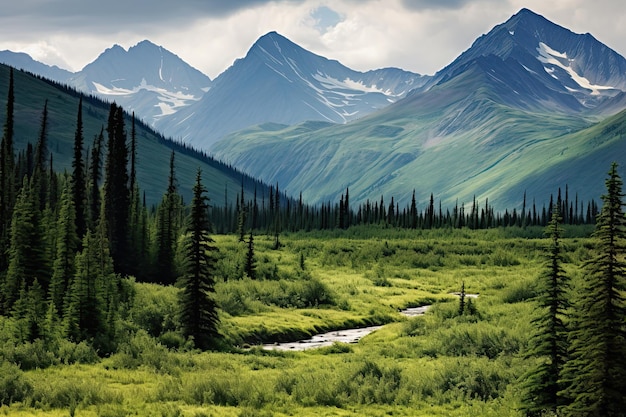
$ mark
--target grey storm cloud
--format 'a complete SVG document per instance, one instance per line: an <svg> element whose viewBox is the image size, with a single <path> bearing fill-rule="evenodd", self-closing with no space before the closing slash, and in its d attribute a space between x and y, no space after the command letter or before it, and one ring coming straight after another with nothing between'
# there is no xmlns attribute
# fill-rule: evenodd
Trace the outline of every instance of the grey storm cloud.
<svg viewBox="0 0 626 417"><path fill-rule="evenodd" d="M205 17L224 17L243 9L248 9L271 3L284 4L296 4L301 3L305 0L155 0L109 0L105 1L79 0L60 0L56 1L42 0L21 0L2 5L0 20L36 20L45 27L47 23L56 25L60 21L71 22L73 26L86 26L93 25L95 21L100 26L115 26L120 23L131 23L135 22L139 24L153 23L183 19L193 19Z"/></svg>

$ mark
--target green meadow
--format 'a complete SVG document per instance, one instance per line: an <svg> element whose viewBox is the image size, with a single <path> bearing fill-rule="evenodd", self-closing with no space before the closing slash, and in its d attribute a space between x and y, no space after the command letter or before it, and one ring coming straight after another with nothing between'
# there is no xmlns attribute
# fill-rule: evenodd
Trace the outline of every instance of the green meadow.
<svg viewBox="0 0 626 417"><path fill-rule="evenodd" d="M101 359L88 344L60 340L53 352L37 341L20 345L12 342L13 320L0 316L0 405L0 415L23 416L198 416L520 416L520 379L532 362L523 358L532 329L531 320L535 312L536 279L544 269L546 240L541 228L405 230L355 227L342 231L282 234L280 249L273 249L274 237L260 235L255 238L256 281L248 279L243 271L247 246L232 235L214 236L219 251L216 299L220 308L221 348L204 353L191 348L176 329L177 288L127 281L133 295L123 308L123 318L116 333L122 342L116 353ZM262 349L259 344L302 339L324 331L374 325L386 325L355 344L336 343L319 349L281 352ZM580 267L593 248L590 226L568 226L563 241L566 273L572 278L574 292L581 278ZM433 305L423 316L408 318L398 313L403 308ZM479 296L466 299L464 313L459 314L461 286L467 293Z"/></svg>

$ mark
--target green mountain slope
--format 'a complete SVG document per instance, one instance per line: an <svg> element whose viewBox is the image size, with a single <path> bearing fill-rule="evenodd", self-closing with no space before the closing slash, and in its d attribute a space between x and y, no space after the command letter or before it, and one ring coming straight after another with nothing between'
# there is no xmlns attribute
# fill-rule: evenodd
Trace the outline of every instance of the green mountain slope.
<svg viewBox="0 0 626 417"><path fill-rule="evenodd" d="M166 189L169 170L169 160L173 148L176 152L176 174L180 191L187 202L191 200L191 192L197 168L202 167L204 180L213 205L223 205L226 197L234 203L235 197L240 190L242 181L242 174L231 168L201 154L194 152L164 138L142 123L137 120L136 125L137 147L137 167L138 179L141 190L145 191L148 204L159 202ZM14 139L16 153L24 149L28 142L35 143L39 135L41 116L45 101L48 100L48 148L53 154L55 169L59 171L70 170L79 98L74 91L41 79L20 71L14 71L15 101L15 135ZM110 105L92 97L84 97L83 102L83 131L85 139L85 147L91 147L94 138L106 124ZM6 114L6 104L9 74L9 67L0 64L0 123L4 125ZM253 194L256 185L259 196L263 193L267 194L267 187L245 175L244 185L249 196ZM131 119L129 116L126 123L127 134L130 141Z"/></svg>
<svg viewBox="0 0 626 417"><path fill-rule="evenodd" d="M545 109L526 111L503 104L503 94L485 72L468 70L451 81L411 97L376 114L346 125L307 123L291 127L265 129L261 126L237 133L217 143L213 149L218 156L268 182L279 182L290 194L302 191L305 199L311 202L336 201L349 186L351 202L356 204L367 199L376 200L383 194L388 202L391 196L402 204L408 204L414 188L419 202L426 202L431 192L447 206L463 202L471 202L474 196L483 202L486 197L498 209L520 207L526 190L528 199L544 202L561 187L567 186L585 200L599 197L605 172L614 158L623 165L626 161L625 142L621 126L626 115L622 113L596 125L597 119L554 112Z"/></svg>

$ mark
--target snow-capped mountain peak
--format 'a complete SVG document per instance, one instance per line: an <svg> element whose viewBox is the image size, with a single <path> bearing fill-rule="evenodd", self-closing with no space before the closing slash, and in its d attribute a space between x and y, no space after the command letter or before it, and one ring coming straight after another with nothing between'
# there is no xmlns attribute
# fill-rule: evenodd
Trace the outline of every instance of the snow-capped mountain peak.
<svg viewBox="0 0 626 417"><path fill-rule="evenodd" d="M203 74L166 49L145 39L127 50L117 44L106 50L94 61L86 66L69 81L70 84L82 90L113 100L142 117L146 122L153 124L160 118L170 115L200 99L211 86L211 80Z"/></svg>
<svg viewBox="0 0 626 417"><path fill-rule="evenodd" d="M364 116L389 105L405 95L412 89L421 86L428 78L410 72L389 68L364 73L352 70L335 60L331 60L308 51L276 32L269 32L258 39L243 58L236 60L233 65L216 79L210 91L197 103L157 125L169 135L183 139L203 148L207 147L216 140L232 132L251 126L270 122L290 125L308 120L342 123Z"/></svg>
<svg viewBox="0 0 626 417"><path fill-rule="evenodd" d="M501 79L507 86L516 86L515 90L525 89L529 92L524 99L525 105L540 105L547 104L565 111L580 111L596 106L626 90L626 59L588 34L576 34L527 9L523 9L508 20L477 39L472 46L448 66L437 73L428 87L445 82L465 72L472 62L484 62L487 57L491 68L486 71L495 71L505 75ZM518 74L517 78L506 77L507 74Z"/></svg>

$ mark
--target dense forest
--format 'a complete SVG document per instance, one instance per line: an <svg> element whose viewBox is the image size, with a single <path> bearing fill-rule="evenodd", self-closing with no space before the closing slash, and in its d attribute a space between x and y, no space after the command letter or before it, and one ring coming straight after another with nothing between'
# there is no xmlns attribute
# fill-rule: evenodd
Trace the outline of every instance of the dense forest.
<svg viewBox="0 0 626 417"><path fill-rule="evenodd" d="M518 410L528 415L616 416L625 414L626 370L626 267L624 257L626 233L622 187L616 164L611 167L601 205L572 198L567 186L539 207L525 199L522 207L496 213L487 200L443 209L432 193L421 210L414 195L409 206L401 208L392 197L351 207L348 188L338 201L314 207L281 191L278 184L269 188L269 196L245 195L243 173L235 204L212 205L198 168L191 201L186 204L180 193L176 173L176 150L172 151L161 203L148 205L137 180L135 120L127 127L124 109L111 102L108 121L87 145L82 120L82 97L77 110L71 171L57 172L48 143L48 103L43 104L37 141L18 151L14 145L14 82L11 70L0 155L0 332L7 341L0 351L4 377L0 377L0 404L8 405L32 395L17 369L45 368L54 364L90 363L126 352L142 331L169 348L182 351L207 350L228 352L244 343L290 337L278 332L268 337L255 333L231 339L219 319L225 315L235 317L246 308L246 298L226 302L219 285L224 282L253 282L273 280L284 286L279 290L294 295L284 307L299 308L333 306L346 310L332 295L332 290L307 270L307 251L300 251L293 274L303 284L283 283L283 272L256 249L260 241L266 250L278 253L297 236L320 233L360 233L367 235L389 231L430 233L514 229L516 234L544 229L548 238L544 264L532 298L537 302L528 349L523 354L530 364L515 386L520 390ZM562 244L564 224L575 228L595 228L592 253L583 260L584 289L572 297L570 273ZM137 318L136 298L145 289L176 294L168 317ZM470 299L466 302L464 281L456 316L474 319L480 315ZM234 236L236 241L221 248L213 235ZM376 272L375 287L392 286L383 273ZM387 243L373 257L396 255ZM16 352L22 346L31 357L32 365ZM385 372L371 368L375 378L386 378ZM196 152L180 145L177 152Z"/></svg>

